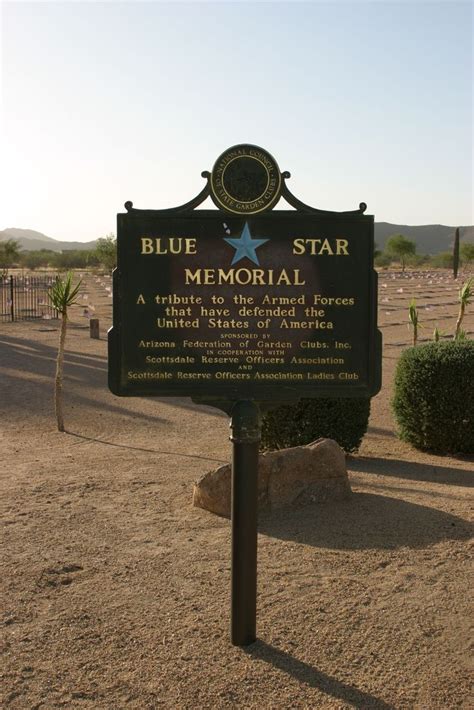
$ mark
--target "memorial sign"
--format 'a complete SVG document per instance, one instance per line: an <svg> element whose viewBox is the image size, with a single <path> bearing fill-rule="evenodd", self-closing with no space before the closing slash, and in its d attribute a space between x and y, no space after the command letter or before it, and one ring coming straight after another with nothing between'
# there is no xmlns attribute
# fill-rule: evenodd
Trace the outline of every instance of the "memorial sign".
<svg viewBox="0 0 474 710"><path fill-rule="evenodd" d="M372 396L380 387L380 336L376 328L376 274L373 268L373 217L360 213L337 213L289 211L260 212L271 206L279 194L281 177L275 162L261 149L245 147L240 179L238 146L219 159L209 181L214 202L232 213L213 210L190 210L171 214L166 210L134 210L118 215L118 265L114 277L114 325L110 335L111 390L117 395L206 396L226 400L296 400L301 397L323 397Z"/></svg>
<svg viewBox="0 0 474 710"><path fill-rule="evenodd" d="M113 275L113 326L109 331L109 386L114 394L125 396L190 396L197 402L211 404L231 414L232 466L232 507L231 640L236 645L247 645L256 639L257 507L257 471L261 424L258 410L307 397L369 397L379 392L381 381L381 336L377 328L377 277L373 267L374 217L364 215L366 204L350 212L330 212L310 207L293 196L286 183L291 174L280 171L275 159L264 149L251 145L236 145L219 156L211 173L201 173L207 182L199 196L179 207L161 210L140 210L125 202L126 213L117 215L117 267ZM271 211L282 196L293 210ZM210 196L218 210L196 210Z"/></svg>

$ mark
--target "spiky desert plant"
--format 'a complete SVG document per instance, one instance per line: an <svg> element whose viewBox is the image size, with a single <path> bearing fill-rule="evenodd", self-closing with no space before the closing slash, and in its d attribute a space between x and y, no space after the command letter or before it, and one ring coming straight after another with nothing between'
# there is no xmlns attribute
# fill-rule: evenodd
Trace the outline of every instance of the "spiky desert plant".
<svg viewBox="0 0 474 710"><path fill-rule="evenodd" d="M454 279L457 279L459 264L460 245L459 228L456 228L455 232L455 236L453 248L453 275Z"/></svg>
<svg viewBox="0 0 474 710"><path fill-rule="evenodd" d="M413 346L416 346L418 341L418 328L421 327L419 324L418 312L416 307L416 303L415 299L412 299L409 305L409 324L413 329Z"/></svg>
<svg viewBox="0 0 474 710"><path fill-rule="evenodd" d="M467 305L471 302L471 299L473 295L473 287L474 279L472 276L464 283L459 292L459 302L460 306L458 316L456 323L454 338L456 341L460 336L461 330L461 326L464 316Z"/></svg>
<svg viewBox="0 0 474 710"><path fill-rule="evenodd" d="M54 402L58 431L64 432L64 423L62 399L63 368L65 343L68 318L68 309L77 302L77 298L82 281L79 281L74 287L73 282L73 274L68 272L63 279L59 274L48 292L48 296L53 306L61 315L61 324L57 358L56 363L56 369L54 395Z"/></svg>

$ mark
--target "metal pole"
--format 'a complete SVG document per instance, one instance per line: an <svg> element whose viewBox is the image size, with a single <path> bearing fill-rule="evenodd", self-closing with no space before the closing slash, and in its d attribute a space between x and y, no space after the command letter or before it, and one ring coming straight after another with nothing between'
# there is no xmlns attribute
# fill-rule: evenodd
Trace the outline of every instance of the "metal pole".
<svg viewBox="0 0 474 710"><path fill-rule="evenodd" d="M11 317L12 323L14 320L14 284L13 275L10 275L10 290L11 310Z"/></svg>
<svg viewBox="0 0 474 710"><path fill-rule="evenodd" d="M258 404L253 401L238 401L232 409L230 426L232 431L230 438L233 443L231 511L232 521L232 559L231 582L231 641L233 645L244 646L253 643L256 639L257 554L257 514L258 492L258 456L261 433L261 422Z"/></svg>

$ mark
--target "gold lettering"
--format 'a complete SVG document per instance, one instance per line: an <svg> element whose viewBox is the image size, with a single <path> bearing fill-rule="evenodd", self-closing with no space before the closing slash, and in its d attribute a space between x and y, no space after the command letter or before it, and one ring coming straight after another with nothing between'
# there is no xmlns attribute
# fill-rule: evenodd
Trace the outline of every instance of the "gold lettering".
<svg viewBox="0 0 474 710"><path fill-rule="evenodd" d="M222 269L218 269L218 283L220 284L224 283L228 283L232 285L234 284L234 270L232 269L227 272Z"/></svg>
<svg viewBox="0 0 474 710"><path fill-rule="evenodd" d="M197 254L196 238L170 237L163 238L161 237L155 238L154 243L152 238L142 237L141 240L141 253L146 255L151 254L163 255L170 254L178 254L182 253L189 254Z"/></svg>
<svg viewBox="0 0 474 710"><path fill-rule="evenodd" d="M293 254L295 254L300 255L305 253L305 243L304 245L305 240L303 239L295 239L293 242Z"/></svg>
<svg viewBox="0 0 474 710"><path fill-rule="evenodd" d="M337 255L349 255L348 248L348 241L344 239L336 239L336 243Z"/></svg>
<svg viewBox="0 0 474 710"><path fill-rule="evenodd" d="M141 253L144 254L149 254L153 253L153 240L150 238L141 238L142 248Z"/></svg>
<svg viewBox="0 0 474 710"><path fill-rule="evenodd" d="M190 283L194 283L198 285L201 285L201 269L196 269L193 274L193 272L189 269L185 268L185 282L188 286Z"/></svg>
<svg viewBox="0 0 474 710"><path fill-rule="evenodd" d="M319 254L327 253L329 255L333 255L334 253L331 247L328 239L324 239Z"/></svg>
<svg viewBox="0 0 474 710"><path fill-rule="evenodd" d="M207 285L211 285L215 284L215 270L213 269L204 269L204 284Z"/></svg>
<svg viewBox="0 0 474 710"><path fill-rule="evenodd" d="M299 272L300 274L299 269L295 269L294 272L295 277L294 284L295 285L305 285L305 280L300 281Z"/></svg>
<svg viewBox="0 0 474 710"><path fill-rule="evenodd" d="M326 255L330 256L335 255L349 255L348 240L340 238L335 240L335 247L334 244L334 240L330 240L327 238L322 239L312 238L297 238L293 240L293 254L300 255L307 253L313 256L320 255Z"/></svg>
<svg viewBox="0 0 474 710"><path fill-rule="evenodd" d="M294 285L301 286L307 283L301 277L298 269L289 272L284 269L275 273L273 269L266 270L260 269L230 269L226 271L222 269L197 269L193 270L185 268L185 282L188 286L193 283L197 285L214 285L231 284L260 286L271 285L284 285L289 286Z"/></svg>

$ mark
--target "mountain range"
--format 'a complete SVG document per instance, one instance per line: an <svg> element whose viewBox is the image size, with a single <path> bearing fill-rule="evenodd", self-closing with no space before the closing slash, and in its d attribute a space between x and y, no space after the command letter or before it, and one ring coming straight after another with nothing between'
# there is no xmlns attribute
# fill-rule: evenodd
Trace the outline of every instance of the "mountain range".
<svg viewBox="0 0 474 710"><path fill-rule="evenodd" d="M383 250L389 237L395 234L402 234L409 239L416 242L418 254L434 254L451 249L454 239L455 227L442 225L421 225L417 226L401 225L378 221L375 225L375 239L378 249ZM46 249L58 252L69 250L77 250L94 249L96 245L96 240L85 242L77 242L56 240L41 233L30 229L8 228L0 232L0 242L9 239L13 239L17 241L22 249L28 251ZM460 228L461 242L474 242L474 226L464 226Z"/></svg>
<svg viewBox="0 0 474 710"><path fill-rule="evenodd" d="M94 249L96 245L96 240L85 242L62 241L51 238L40 232L31 229L10 228L0 231L0 242L10 239L17 241L23 251L33 251L46 249L58 252L69 250L81 250Z"/></svg>

